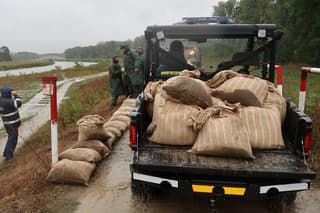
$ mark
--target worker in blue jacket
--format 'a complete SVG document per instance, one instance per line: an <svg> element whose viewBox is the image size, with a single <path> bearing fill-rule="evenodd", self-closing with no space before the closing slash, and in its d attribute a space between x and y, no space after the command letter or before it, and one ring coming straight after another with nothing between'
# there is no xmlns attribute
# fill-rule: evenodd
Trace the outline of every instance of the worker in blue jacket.
<svg viewBox="0 0 320 213"><path fill-rule="evenodd" d="M14 151L16 147L18 139L18 129L21 124L20 116L18 110L18 109L22 104L21 99L10 87L6 86L5 86L0 89L1 96L0 97L0 115L2 119L5 128L8 135L8 137L7 141L3 155L7 160L13 158Z"/></svg>

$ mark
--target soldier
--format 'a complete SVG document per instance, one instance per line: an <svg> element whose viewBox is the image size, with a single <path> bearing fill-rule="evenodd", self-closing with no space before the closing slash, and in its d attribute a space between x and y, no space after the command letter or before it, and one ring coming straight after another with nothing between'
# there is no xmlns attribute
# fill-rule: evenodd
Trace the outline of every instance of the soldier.
<svg viewBox="0 0 320 213"><path fill-rule="evenodd" d="M4 126L8 135L8 137L3 156L8 160L13 158L14 151L16 147L18 139L18 129L21 124L20 116L18 110L18 108L22 105L21 98L9 87L7 86L3 86L0 91L1 95L0 100L0 115L1 115Z"/></svg>
<svg viewBox="0 0 320 213"><path fill-rule="evenodd" d="M141 78L141 76L140 72L144 72L142 71L140 71L139 68L135 67L136 66L135 62L136 63L137 56L134 51L130 50L128 46L121 46L120 49L124 55L124 63L126 76L130 77L129 78L129 88L131 88L131 92L132 92L131 96L134 98L136 98L139 94L141 92L140 88L141 86L139 85L143 84L143 78Z"/></svg>
<svg viewBox="0 0 320 213"><path fill-rule="evenodd" d="M137 52L136 50L137 56L135 64L135 72L137 72L139 74L141 82L142 83L138 85L139 93L143 90L144 83L145 77L144 66L145 64L143 52L143 48L142 47L138 47Z"/></svg>
<svg viewBox="0 0 320 213"><path fill-rule="evenodd" d="M112 96L112 102L111 107L112 109L116 106L119 95L120 96L124 94L123 87L122 75L121 68L119 61L120 60L119 56L114 56L112 62L112 63L109 67L109 84Z"/></svg>

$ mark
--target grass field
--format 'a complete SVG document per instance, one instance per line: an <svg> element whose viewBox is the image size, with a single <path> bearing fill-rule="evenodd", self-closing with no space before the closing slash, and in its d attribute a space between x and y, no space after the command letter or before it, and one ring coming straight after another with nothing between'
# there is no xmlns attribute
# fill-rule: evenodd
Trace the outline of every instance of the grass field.
<svg viewBox="0 0 320 213"><path fill-rule="evenodd" d="M52 184L46 182L46 177L51 166L50 139L50 128L49 123L44 126L35 134L25 142L24 147L17 151L13 160L4 164L0 168L0 182L5 184L0 184L0 212L28 212L48 212L47 204L52 203L64 193L64 186ZM109 98L107 77L105 77L78 83L71 87L68 94L70 98L65 100L60 109L60 117L58 125L59 129L59 153L68 148L77 141L78 133L76 121L84 115L91 114L98 114L106 118L111 117L111 111L109 108L111 98Z"/></svg>
<svg viewBox="0 0 320 213"><path fill-rule="evenodd" d="M25 68L34 67L50 65L54 64L54 61L52 60L43 60L39 61L14 61L4 62L0 62L0 71L3 70L17 69L21 68Z"/></svg>

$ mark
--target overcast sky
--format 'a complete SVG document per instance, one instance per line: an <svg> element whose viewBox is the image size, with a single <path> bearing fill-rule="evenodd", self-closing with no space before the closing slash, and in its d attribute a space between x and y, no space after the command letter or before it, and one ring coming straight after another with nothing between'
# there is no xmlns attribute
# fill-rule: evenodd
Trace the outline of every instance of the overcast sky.
<svg viewBox="0 0 320 213"><path fill-rule="evenodd" d="M145 27L149 25L159 24L171 24L180 21L182 17L189 16L210 16L212 12L212 6L216 4L219 0L0 0L0 46L7 45L12 52L23 51L31 51L40 53L57 52L62 52L67 48L77 46L95 45L98 41L117 40L127 40L143 34Z"/></svg>

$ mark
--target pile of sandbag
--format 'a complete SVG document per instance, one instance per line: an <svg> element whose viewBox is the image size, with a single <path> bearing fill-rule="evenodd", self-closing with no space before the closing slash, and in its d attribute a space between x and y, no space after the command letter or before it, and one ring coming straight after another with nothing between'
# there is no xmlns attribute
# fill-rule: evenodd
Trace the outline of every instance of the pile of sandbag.
<svg viewBox="0 0 320 213"><path fill-rule="evenodd" d="M136 103L136 99L126 99L118 110L111 117L108 122L105 122L104 118L98 115L86 115L77 122L79 129L78 141L69 149L59 154L59 161L53 166L48 175L47 180L51 182L62 183L82 184L87 186L92 173L96 167L96 164L107 157L111 152L112 145L122 134L126 130L130 124L130 115L132 108Z"/></svg>
<svg viewBox="0 0 320 213"><path fill-rule="evenodd" d="M144 91L144 95L149 115L153 118L146 132L150 135L149 140L156 143L170 145L194 145L188 152L199 154L229 157L239 157L249 159L254 159L252 149L279 149L284 147L281 129L281 125L285 118L286 110L286 104L284 99L276 88L269 82L253 76L239 74L230 70L220 72L207 82L195 79L200 76L195 73L182 72L181 76L173 77L164 82L160 81L156 82L149 82Z"/></svg>

